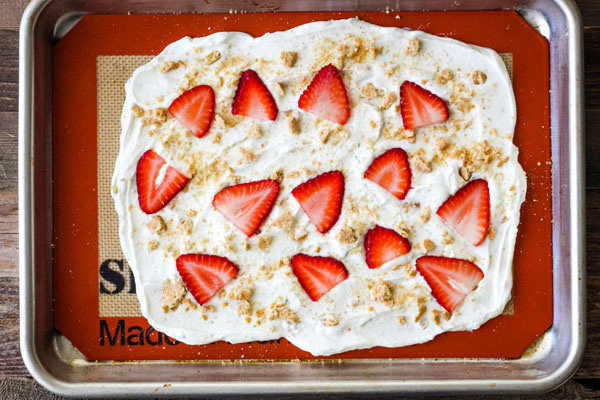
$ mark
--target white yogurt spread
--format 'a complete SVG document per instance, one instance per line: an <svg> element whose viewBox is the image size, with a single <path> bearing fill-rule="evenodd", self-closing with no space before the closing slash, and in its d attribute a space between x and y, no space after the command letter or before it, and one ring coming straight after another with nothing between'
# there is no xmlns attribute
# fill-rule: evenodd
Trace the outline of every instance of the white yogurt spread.
<svg viewBox="0 0 600 400"><path fill-rule="evenodd" d="M296 346L317 356L376 346L398 347L425 342L446 331L473 330L502 312L511 295L513 254L520 210L526 191L526 180L512 141L516 118L515 101L506 67L495 51L416 31L381 27L353 19L312 23L257 38L239 32L223 32L192 39L187 37L171 44L150 62L137 69L127 83L119 151L112 183L122 249L133 271L142 312L154 328L188 344L204 344L220 340L236 343L285 337ZM189 292L184 303L166 313L162 292L166 284L181 282L175 263L179 253L207 253L226 257L240 268L239 274L217 295L200 308ZM284 177L276 205L257 233L249 239L212 208L212 197L221 189L235 183L267 179L281 169ZM426 253L423 241L430 240L437 246L427 254L472 260L484 272L484 279L449 316L433 297L427 284L414 268L415 260ZM466 183L458 170L468 163L472 179L484 178L489 184L491 207L490 234L479 247L472 246L434 214L444 201ZM168 225L165 233L154 233L145 226L152 217L140 211L135 176L138 158L150 148L191 179L186 188L158 213ZM336 169L345 175L345 194L341 217L326 235L319 234L290 193L294 187L321 173ZM297 109L298 98L320 68L331 62L340 69L350 99L351 117L343 127ZM200 84L210 85L215 91L217 116L205 138L198 139L169 114L163 123L155 110L166 107L184 91ZM317 302L312 302L290 270L289 258L298 252L331 257L343 262L350 275ZM450 113L449 121L405 132L399 110L399 86L408 79L446 100ZM274 96L280 112L274 122L231 115L231 106L241 71L254 68ZM403 202L362 175L376 156L393 147L401 147L408 153L412 171L412 187ZM363 244L364 233L376 224L407 234L413 250L377 269L367 269ZM228 295L241 288L252 288L251 315L238 315L238 302ZM284 306L299 317L296 323L279 318L269 319L269 311ZM377 301L375 293L384 281L394 284L392 301ZM291 67L279 60L282 51L297 52L297 61ZM289 230L277 226L276 220L287 212L295 220ZM417 38L421 45L416 55L405 54L410 38ZM290 115L300 120L301 134L292 134L288 125ZM340 240L341 229L352 227L356 241ZM267 251L258 248L259 236L273 237ZM360 90L370 83L377 89L377 97L365 96ZM486 83L474 84L474 71L484 72ZM145 111L143 117L131 110L136 105ZM164 73L168 61L179 66ZM248 137L258 126L261 137ZM222 55L215 62L212 54L216 49ZM326 143L321 139L329 132Z"/></svg>

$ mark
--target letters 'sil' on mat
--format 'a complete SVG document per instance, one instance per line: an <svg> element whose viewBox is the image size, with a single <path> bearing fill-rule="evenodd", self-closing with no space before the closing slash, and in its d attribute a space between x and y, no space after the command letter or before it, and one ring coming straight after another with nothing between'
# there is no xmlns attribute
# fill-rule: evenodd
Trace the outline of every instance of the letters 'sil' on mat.
<svg viewBox="0 0 600 400"><path fill-rule="evenodd" d="M356 13L277 13L210 15L87 15L54 47L53 88L54 267L55 325L88 359L107 360L176 359L263 359L316 358L283 340L265 343L230 344L222 342L201 346L188 346L153 330L140 314L133 277L119 247L117 217L110 194L110 183L120 135L120 115L124 98L124 84L135 68L148 61L168 44L185 36L202 36L220 31L241 31L258 36L270 31L284 30L311 21L355 17L384 26L405 27L492 48L501 53L512 76L517 105L515 143L520 149L519 159L527 174L528 182L527 198L521 210L521 222L515 251L513 299L509 310L474 332L451 332L440 335L428 343L395 349L379 348L352 351L327 358L488 357L516 358L552 324L551 164L549 109L549 44L513 11L490 12Z"/></svg>

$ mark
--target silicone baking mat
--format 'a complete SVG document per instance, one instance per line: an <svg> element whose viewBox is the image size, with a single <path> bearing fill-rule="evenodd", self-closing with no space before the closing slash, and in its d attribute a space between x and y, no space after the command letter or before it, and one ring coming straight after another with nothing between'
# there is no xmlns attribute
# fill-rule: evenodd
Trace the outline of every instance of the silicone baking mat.
<svg viewBox="0 0 600 400"><path fill-rule="evenodd" d="M501 53L513 77L518 118L514 141L521 150L520 161L528 175L527 201L523 205L515 255L513 301L509 310L474 332L455 332L443 334L428 343L396 349L378 348L348 352L331 358L428 357L517 357L552 323L551 195L549 109L548 43L513 11L500 12L402 13L286 13L187 15L87 15L54 48L53 102L54 254L55 326L89 359L133 360L138 359L267 359L315 358L284 340L233 345L223 342L202 346L188 346L153 330L140 315L133 277L119 247L118 223L110 194L110 181L118 147L124 84L135 68L149 60L169 43L184 36L199 36L226 30L243 31L257 36L269 31L282 30L311 21L355 17L384 26L408 27L492 48Z"/></svg>

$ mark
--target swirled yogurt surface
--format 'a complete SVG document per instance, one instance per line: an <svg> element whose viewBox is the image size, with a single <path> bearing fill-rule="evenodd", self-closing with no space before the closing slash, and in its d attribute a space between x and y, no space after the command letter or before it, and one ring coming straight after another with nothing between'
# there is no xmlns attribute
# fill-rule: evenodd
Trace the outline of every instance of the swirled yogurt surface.
<svg viewBox="0 0 600 400"><path fill-rule="evenodd" d="M119 151L112 183L112 193L119 218L120 245L134 273L142 312L152 326L187 344L204 344L223 339L231 343L286 338L296 346L317 356L376 346L398 347L425 342L446 331L473 330L502 312L511 295L513 255L521 205L526 194L526 180L512 141L517 113L511 83L502 59L492 50L420 32L381 27L353 19L312 23L257 38L239 32L222 32L199 38L184 38L169 45L151 61L137 69L127 83ZM254 236L247 238L211 206L214 194L228 185L270 178L281 179L281 190L273 210ZM484 273L484 278L450 315L437 303L424 279L415 269L415 259L425 254L472 260ZM455 232L434 212L470 178L488 181L491 206L490 230L484 242L476 248ZM139 207L135 176L137 160L150 148L191 179L184 190L158 213L165 225L162 230ZM324 235L316 230L290 193L293 188L320 173L337 169L345 175L345 195L341 215L334 227ZM237 264L240 273L204 306L199 306L183 286L175 264L177 256L187 253L217 254ZM299 110L296 102L319 68L331 63L339 68L347 90L352 113L343 127ZM306 295L290 268L290 257L299 252L342 260L350 275L315 303ZM445 100L451 113L448 121L405 132L399 110L399 86L406 80L413 81ZM184 91L198 85L211 85L216 95L215 119L206 137L196 138L165 110ZM249 67L257 72L275 98L280 112L273 122L232 115L231 106L241 72ZM380 153L399 146L409 154L413 186L402 202L381 187L363 178L364 171ZM363 240L365 232L377 224L405 234L413 247L410 252L375 269L367 269ZM391 285L392 299L380 299L381 285ZM298 55L292 64L281 53L293 52ZM240 310L241 298L248 299L250 310Z"/></svg>

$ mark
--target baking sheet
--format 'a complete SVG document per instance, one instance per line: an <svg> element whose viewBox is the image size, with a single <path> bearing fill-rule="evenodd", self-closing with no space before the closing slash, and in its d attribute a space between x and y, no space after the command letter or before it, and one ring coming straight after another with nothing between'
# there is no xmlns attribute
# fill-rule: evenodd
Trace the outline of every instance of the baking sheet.
<svg viewBox="0 0 600 400"><path fill-rule="evenodd" d="M151 330L143 318L130 317L134 309L110 310L109 315L120 312L119 316L103 317L103 296L120 295L134 296L132 281L121 258L109 263L110 270L124 279L122 287L103 280L101 269L106 259L98 259L104 242L99 243L98 198L102 180L106 172L102 172L102 126L98 118L97 67L103 56L157 54L167 44L185 35L198 36L222 30L241 30L257 36L267 31L286 29L311 20L356 17L381 25L407 27L448 36L514 55L514 80L518 119L515 142L521 150L520 161L528 175L528 197L522 209L522 219L515 257L514 315L498 317L473 333L459 332L444 334L426 344L397 349L379 348L348 352L334 358L423 357L517 357L541 333L550 326L552 319L551 203L549 109L548 43L514 12L479 12L441 13L323 13L123 16L86 16L54 49L54 88L54 109L55 251L55 326L90 359L169 359L314 358L286 342L230 345L222 342L205 346L188 346L177 343ZM116 294L100 293L104 283L104 292L121 288ZM118 138L119 129L104 133Z"/></svg>

